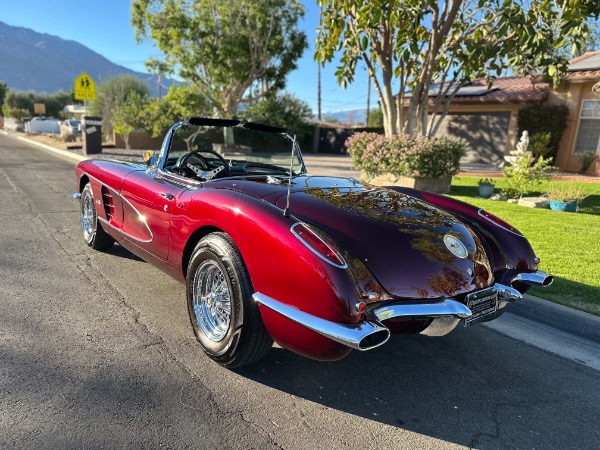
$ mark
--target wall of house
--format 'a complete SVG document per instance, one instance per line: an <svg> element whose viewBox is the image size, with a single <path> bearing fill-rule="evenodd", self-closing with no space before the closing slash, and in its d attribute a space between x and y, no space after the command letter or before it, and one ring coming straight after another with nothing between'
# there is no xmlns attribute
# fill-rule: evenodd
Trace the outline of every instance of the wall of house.
<svg viewBox="0 0 600 450"><path fill-rule="evenodd" d="M566 127L561 140L555 163L561 170L577 172L581 166L577 156L573 154L577 134L580 114L583 100L591 99L596 100L600 100L600 96L593 93L592 88L597 81L577 82L569 82L563 81L556 89L550 90L550 94L547 102L549 104L566 104L570 111ZM590 168L587 173L591 175L600 176L600 164L597 158Z"/></svg>
<svg viewBox="0 0 600 450"><path fill-rule="evenodd" d="M132 149L155 150L159 150L165 137L153 138L146 132L138 131L134 131L130 133L129 138L130 148ZM125 142L121 135L113 131L113 141L116 148L125 148Z"/></svg>

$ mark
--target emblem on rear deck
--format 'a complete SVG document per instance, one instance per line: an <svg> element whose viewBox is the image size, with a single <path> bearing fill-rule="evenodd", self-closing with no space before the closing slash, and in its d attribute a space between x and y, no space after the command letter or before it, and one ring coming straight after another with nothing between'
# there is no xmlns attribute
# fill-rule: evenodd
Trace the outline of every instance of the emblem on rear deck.
<svg viewBox="0 0 600 450"><path fill-rule="evenodd" d="M464 244L457 238L451 235L445 235L443 240L446 246L451 253L457 257L463 259L467 258L468 252Z"/></svg>

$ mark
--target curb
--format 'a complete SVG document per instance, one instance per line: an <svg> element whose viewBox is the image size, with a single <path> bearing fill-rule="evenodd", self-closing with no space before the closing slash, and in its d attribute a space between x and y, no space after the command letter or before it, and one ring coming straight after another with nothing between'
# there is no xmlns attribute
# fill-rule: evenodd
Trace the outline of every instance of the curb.
<svg viewBox="0 0 600 450"><path fill-rule="evenodd" d="M15 137L20 141L28 144L48 151L56 154L65 158L67 158L75 162L80 162L88 158L81 155L74 154L71 152L57 148L31 140L21 136Z"/></svg>
<svg viewBox="0 0 600 450"><path fill-rule="evenodd" d="M523 301L512 304L506 309L506 314L513 314L530 321L536 322L566 333L600 345L600 317L545 300L529 295L525 294Z"/></svg>

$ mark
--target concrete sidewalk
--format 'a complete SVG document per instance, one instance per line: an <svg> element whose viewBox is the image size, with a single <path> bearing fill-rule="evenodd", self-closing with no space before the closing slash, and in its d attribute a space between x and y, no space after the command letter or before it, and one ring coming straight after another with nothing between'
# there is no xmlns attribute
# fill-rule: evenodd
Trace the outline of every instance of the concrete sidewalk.
<svg viewBox="0 0 600 450"><path fill-rule="evenodd" d="M536 297L526 295L522 301L508 306L505 315L498 320L483 324L496 331L531 344L546 350L577 361L600 371L600 317L559 305ZM303 156L310 175L324 175L359 178L361 173L352 167L350 157L342 155L321 155L309 154ZM81 161L89 158L71 151L59 149L18 136L19 140L73 162Z"/></svg>

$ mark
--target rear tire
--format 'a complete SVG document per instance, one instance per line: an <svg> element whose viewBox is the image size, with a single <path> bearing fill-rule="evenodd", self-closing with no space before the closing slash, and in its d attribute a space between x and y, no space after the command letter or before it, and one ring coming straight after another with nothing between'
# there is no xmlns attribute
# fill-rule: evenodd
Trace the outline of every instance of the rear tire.
<svg viewBox="0 0 600 450"><path fill-rule="evenodd" d="M114 244L114 240L104 231L99 221L97 216L91 184L87 183L82 190L80 203L81 213L81 222L84 240L86 244L96 250L105 250L109 248Z"/></svg>
<svg viewBox="0 0 600 450"><path fill-rule="evenodd" d="M257 303L252 299L253 289L251 281L241 255L230 237L223 233L213 233L200 240L191 257L187 272L186 287L189 316L197 339L205 353L214 361L227 368L238 368L255 362L264 357L272 346L273 341L263 323Z"/></svg>

